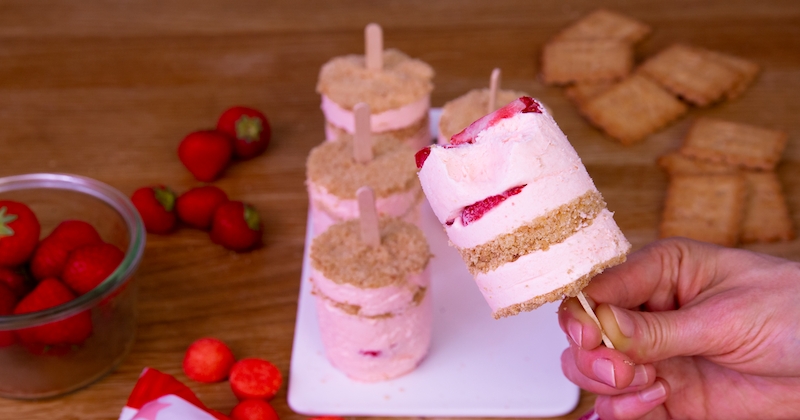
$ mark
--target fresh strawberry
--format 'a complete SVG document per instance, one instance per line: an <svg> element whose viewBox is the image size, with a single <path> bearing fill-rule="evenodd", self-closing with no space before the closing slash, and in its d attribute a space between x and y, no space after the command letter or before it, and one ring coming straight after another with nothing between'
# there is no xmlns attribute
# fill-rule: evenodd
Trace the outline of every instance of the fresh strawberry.
<svg viewBox="0 0 800 420"><path fill-rule="evenodd" d="M228 201L228 197L226 193L218 187L212 185L208 185L191 189L178 197L176 204L176 208L177 214L181 221L193 227L207 231L210 227L214 213L220 205Z"/></svg>
<svg viewBox="0 0 800 420"><path fill-rule="evenodd" d="M314 417L307 419L310 420L344 420L344 418L343 417L335 416L316 416L318 417Z"/></svg>
<svg viewBox="0 0 800 420"><path fill-rule="evenodd" d="M260 243L262 235L262 230L260 218L256 210L251 206L238 201L229 201L219 206L214 214L210 236L212 241L232 250L241 252L251 249Z"/></svg>
<svg viewBox="0 0 800 420"><path fill-rule="evenodd" d="M274 397L282 385L282 377L278 368L271 363L265 360L256 358L246 358L236 362L231 369L229 376L229 381L233 392L240 401L248 399L263 399L268 400Z"/></svg>
<svg viewBox="0 0 800 420"><path fill-rule="evenodd" d="M466 226L475 221L481 218L484 214L504 201L508 198L521 192L525 185L514 187L498 195L492 196L468 206L463 209L461 215L461 220L463 225Z"/></svg>
<svg viewBox="0 0 800 420"><path fill-rule="evenodd" d="M69 255L62 274L62 281L80 296L93 289L103 281L117 268L124 258L124 253L116 246L106 243L82 245L72 251Z"/></svg>
<svg viewBox="0 0 800 420"><path fill-rule="evenodd" d="M80 345L91 336L92 332L91 316L88 310L61 320L38 326L17 330L15 335L24 343L33 345L54 346L58 347ZM72 291L54 277L43 280L27 295L17 304L13 314L22 314L35 312L54 307L64 304L76 298Z"/></svg>
<svg viewBox="0 0 800 420"><path fill-rule="evenodd" d="M0 284L4 285L10 289L14 293L17 298L20 298L28 292L28 285L25 276L21 273L13 269L0 267Z"/></svg>
<svg viewBox="0 0 800 420"><path fill-rule="evenodd" d="M131 201L137 209L141 216L147 231L152 233L161 234L169 233L175 228L177 221L175 210L176 194L166 186L160 185L156 186L139 188L132 194Z"/></svg>
<svg viewBox="0 0 800 420"><path fill-rule="evenodd" d="M233 140L227 135L218 131L207 130L189 133L181 142L178 149L179 158L186 168L199 180L205 182L210 182L217 179L230 162L233 152Z"/></svg>
<svg viewBox="0 0 800 420"><path fill-rule="evenodd" d="M232 420L278 420L279 418L275 410L267 401L255 399L249 399L239 402L233 409L230 416Z"/></svg>
<svg viewBox="0 0 800 420"><path fill-rule="evenodd" d="M18 202L3 200L0 204L0 267L13 267L18 266L28 261L38 243L41 228L38 219L28 206Z"/></svg>
<svg viewBox="0 0 800 420"><path fill-rule="evenodd" d="M183 369L186 375L191 379L198 382L207 383L219 382L227 378L231 368L235 362L235 358L232 352L224 342L215 338L201 338L192 343L187 350L183 362Z"/></svg>
<svg viewBox="0 0 800 420"><path fill-rule="evenodd" d="M50 277L60 277L70 252L75 249L84 245L102 243L102 239L93 226L85 222L77 220L69 220L61 223L44 239L38 245L31 259L30 266L31 274L38 280Z"/></svg>
<svg viewBox="0 0 800 420"><path fill-rule="evenodd" d="M256 156L264 152L268 145L271 137L271 129L265 115L256 109L240 106L235 106L225 111L220 117L217 124L217 130L222 132L235 139L234 144L234 155L241 159L248 159Z"/></svg>
<svg viewBox="0 0 800 420"><path fill-rule="evenodd" d="M102 242L102 238L94 227L90 223L79 220L64 220L48 235L48 238L56 238L70 242L86 244Z"/></svg>
<svg viewBox="0 0 800 420"><path fill-rule="evenodd" d="M0 283L0 316L3 316L12 314L17 303L18 296L8 287L4 283ZM9 330L0 330L0 348L9 346L16 341L13 331Z"/></svg>

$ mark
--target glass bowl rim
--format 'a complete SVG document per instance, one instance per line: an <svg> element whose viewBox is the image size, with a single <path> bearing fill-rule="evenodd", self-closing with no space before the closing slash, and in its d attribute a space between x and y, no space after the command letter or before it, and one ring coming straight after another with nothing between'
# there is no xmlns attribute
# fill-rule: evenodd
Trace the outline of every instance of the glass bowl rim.
<svg viewBox="0 0 800 420"><path fill-rule="evenodd" d="M61 320L89 309L118 289L138 268L144 252L146 235L143 222L138 212L128 197L109 185L91 178L77 175L54 173L31 173L0 178L0 193L23 190L44 189L53 189L70 191L89 195L108 205L117 212L124 222L129 236L128 247L122 262L114 271L95 288L71 301L55 307L35 312L23 314L0 316L0 331L12 330L33 327Z"/></svg>

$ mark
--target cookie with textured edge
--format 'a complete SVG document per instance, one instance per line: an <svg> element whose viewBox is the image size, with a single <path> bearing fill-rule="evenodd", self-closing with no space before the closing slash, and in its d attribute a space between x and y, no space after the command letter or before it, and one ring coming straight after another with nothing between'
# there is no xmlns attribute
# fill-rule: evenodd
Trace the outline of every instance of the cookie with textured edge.
<svg viewBox="0 0 800 420"><path fill-rule="evenodd" d="M586 102L580 109L581 113L594 125L600 128L612 137L627 145L643 140L646 136L655 132L688 111L688 107L654 82L642 76L634 74Z"/></svg>
<svg viewBox="0 0 800 420"><path fill-rule="evenodd" d="M731 100L740 96L752 83L760 72L760 66L754 62L729 54L708 50L702 50L704 54L735 71L739 74L739 79L725 94L726 99Z"/></svg>
<svg viewBox="0 0 800 420"><path fill-rule="evenodd" d="M744 177L747 185L748 195L742 226L741 241L745 243L762 242L788 241L794 239L795 231L792 220L780 182L776 173L771 171L766 172L744 171Z"/></svg>
<svg viewBox="0 0 800 420"><path fill-rule="evenodd" d="M635 43L641 40L651 32L651 26L623 14L605 9L598 9L576 21L559 32L554 38L554 40L574 40L597 39L608 39L619 40L631 43Z"/></svg>
<svg viewBox="0 0 800 420"><path fill-rule="evenodd" d="M714 175L678 175L671 177L668 189L659 232L661 238L676 236L681 236L729 247L737 245L740 234L744 212L746 193L746 186L743 174L716 174Z"/></svg>
<svg viewBox="0 0 800 420"><path fill-rule="evenodd" d="M544 83L552 85L562 85L575 82L613 80L621 79L629 74L633 65L633 50L629 43L617 40L599 39L601 40L571 40L550 42L545 45L542 52L542 61L541 76Z"/></svg>
<svg viewBox="0 0 800 420"><path fill-rule="evenodd" d="M657 158L657 164L671 176L678 175L726 174L734 174L740 171L734 166L722 163L696 159L677 152L672 152Z"/></svg>
<svg viewBox="0 0 800 420"><path fill-rule="evenodd" d="M681 154L717 162L722 162L746 168L768 170L774 169L779 161L788 140L788 134L782 131L764 128L746 124L704 117L696 119L688 133L680 150Z"/></svg>
<svg viewBox="0 0 800 420"><path fill-rule="evenodd" d="M645 61L637 70L657 82L672 93L697 106L707 106L719 101L736 88L742 78L739 72L709 55L703 50L681 44L673 44Z"/></svg>
<svg viewBox="0 0 800 420"><path fill-rule="evenodd" d="M598 81L594 82L578 82L566 87L564 91L567 97L578 107L582 106L591 99L601 94L606 91L615 84L613 81Z"/></svg>

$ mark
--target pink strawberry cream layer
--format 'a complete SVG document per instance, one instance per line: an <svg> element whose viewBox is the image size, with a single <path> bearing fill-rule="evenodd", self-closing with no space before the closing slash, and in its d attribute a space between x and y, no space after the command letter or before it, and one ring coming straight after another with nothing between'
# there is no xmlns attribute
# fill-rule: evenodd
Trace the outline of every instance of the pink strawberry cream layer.
<svg viewBox="0 0 800 420"><path fill-rule="evenodd" d="M353 315L343 311L329 300L322 298L317 298L317 309L322 341L325 348L326 355L331 364L353 379L366 382L373 382L391 379L402 375L414 370L427 353L430 344L432 325L432 308L430 296L426 296L416 305L408 307L404 312L390 316L376 317L366 317Z"/></svg>
<svg viewBox="0 0 800 420"><path fill-rule="evenodd" d="M314 235L322 233L332 225L339 222L357 218L359 214L358 203L356 199L347 199L339 197L329 192L324 187L308 181L308 190L311 207ZM408 222L416 224L419 220L420 187L416 186L410 190L396 193L385 197L377 197L375 202L377 213L400 218Z"/></svg>
<svg viewBox="0 0 800 420"><path fill-rule="evenodd" d="M421 99L398 108L387 110L383 112L375 113L371 114L370 119L371 131L377 133L401 129L407 127L423 118L430 108L430 96L426 95ZM321 108L326 119L330 123L352 134L355 132L355 118L352 110L345 109L325 95L322 95L322 101Z"/></svg>
<svg viewBox="0 0 800 420"><path fill-rule="evenodd" d="M362 288L346 283L337 283L326 277L320 272L312 268L311 276L314 286L314 290L327 298L336 302L358 308L356 315L370 317L402 313L410 306L415 304L415 300L423 290L429 286L430 275L427 269L421 273L408 275L407 282L399 284L392 284L374 288Z"/></svg>
<svg viewBox="0 0 800 420"><path fill-rule="evenodd" d="M475 280L480 290L493 312L564 287L579 278L592 275L598 263L610 260L619 255L627 252L629 244L617 226L609 210L602 210L590 225L569 237L563 242L551 245L547 250L536 251L521 257L513 262L504 264L492 271L475 274Z"/></svg>
<svg viewBox="0 0 800 420"><path fill-rule="evenodd" d="M459 248L471 248L491 240L501 234L508 233L533 219L559 207L596 188L578 156L554 121L541 106L538 112L520 112L497 121L476 134L470 141L450 146L432 146L428 156L418 174L426 196L439 221L443 224L451 242ZM510 189L523 186L520 191L467 225L462 218L462 211L467 207ZM484 118L490 117L506 109L502 109Z"/></svg>

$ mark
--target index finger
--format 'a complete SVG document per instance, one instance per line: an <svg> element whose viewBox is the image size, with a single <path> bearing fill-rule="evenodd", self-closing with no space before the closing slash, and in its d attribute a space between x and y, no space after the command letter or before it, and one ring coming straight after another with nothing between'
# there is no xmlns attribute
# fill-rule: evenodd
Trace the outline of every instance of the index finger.
<svg viewBox="0 0 800 420"><path fill-rule="evenodd" d="M585 294L589 296L597 303L606 303L625 308L635 308L645 305L651 311L662 311L675 309L683 303L688 301L714 283L719 274L717 257L724 248L683 238L671 238L655 242L631 254L625 263L613 267L596 276L584 290Z"/></svg>

